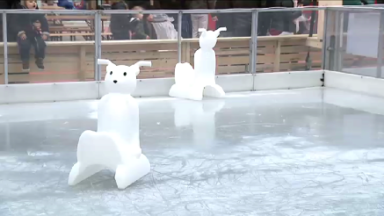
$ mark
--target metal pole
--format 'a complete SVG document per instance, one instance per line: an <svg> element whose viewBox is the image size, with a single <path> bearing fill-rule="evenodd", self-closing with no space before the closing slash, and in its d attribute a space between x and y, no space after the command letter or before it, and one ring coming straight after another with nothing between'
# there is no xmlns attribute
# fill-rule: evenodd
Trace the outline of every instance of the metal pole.
<svg viewBox="0 0 384 216"><path fill-rule="evenodd" d="M181 32L182 28L182 11L179 11L178 16L178 23L177 21L178 25L177 27L178 35L178 62L181 63L182 61L182 36Z"/></svg>
<svg viewBox="0 0 384 216"><path fill-rule="evenodd" d="M250 73L252 74L256 74L257 68L257 46L258 24L259 13L257 10L253 10L255 11L252 11L252 26L251 31L252 29L251 36L251 51L250 68Z"/></svg>
<svg viewBox="0 0 384 216"><path fill-rule="evenodd" d="M339 67L339 71L343 71L344 65L344 56L346 48L345 46L344 29L345 27L347 31L348 30L348 26L349 25L345 26L345 19L349 19L349 11L345 11L340 14L340 33L339 31L340 39L340 46L339 48L340 52L338 62Z"/></svg>
<svg viewBox="0 0 384 216"><path fill-rule="evenodd" d="M315 22L313 21L317 20L316 11L312 11L311 16L310 24L309 37L313 37L314 26ZM308 47L308 49L306 59L306 70L311 70L312 68L312 64L311 51L311 47Z"/></svg>
<svg viewBox="0 0 384 216"><path fill-rule="evenodd" d="M5 11L2 14L3 36L3 54L4 62L3 60L4 66L4 84L8 85L9 84L8 71L8 53L7 36L7 15Z"/></svg>
<svg viewBox="0 0 384 216"><path fill-rule="evenodd" d="M324 19L323 28L322 45L322 66L321 66L323 70L325 70L329 69L328 66L329 66L327 56L328 58L327 46L328 48L328 40L327 36L328 36L327 32L329 27L328 28L329 22L329 10L326 8L324 11Z"/></svg>
<svg viewBox="0 0 384 216"><path fill-rule="evenodd" d="M94 34L95 40L95 57L94 61L95 73L95 81L101 81L101 76L100 65L98 65L97 60L102 57L101 56L101 17L99 12L96 12L95 15L94 30L95 30Z"/></svg>
<svg viewBox="0 0 384 216"><path fill-rule="evenodd" d="M382 78L382 73L383 57L383 53L384 43L383 39L384 25L384 10L381 10L380 13L379 29L378 40L378 45L377 62L377 71L376 78Z"/></svg>
<svg viewBox="0 0 384 216"><path fill-rule="evenodd" d="M336 21L335 26L335 37L334 56L334 61L333 68L330 70L339 71L341 70L340 64L341 58L340 60L341 50L341 37L343 37L342 31L343 33L343 31L341 23L341 12L337 10L335 12Z"/></svg>

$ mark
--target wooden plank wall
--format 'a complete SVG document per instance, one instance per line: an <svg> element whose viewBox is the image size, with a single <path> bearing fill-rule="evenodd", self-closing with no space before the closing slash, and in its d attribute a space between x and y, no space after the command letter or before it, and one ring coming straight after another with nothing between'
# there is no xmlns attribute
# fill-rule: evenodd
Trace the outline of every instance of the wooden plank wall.
<svg viewBox="0 0 384 216"><path fill-rule="evenodd" d="M139 76L139 78L155 78L172 77L175 65L178 61L178 44L176 40L152 40L150 41L128 41L132 43L123 45L119 42L113 41L106 41L102 46L102 57L110 60L117 64L131 65L141 60L145 60L152 61L152 67L143 67ZM94 55L91 53L87 53L87 72L94 71L93 65L94 59ZM104 79L105 73L105 68L102 66L102 76Z"/></svg>
<svg viewBox="0 0 384 216"><path fill-rule="evenodd" d="M31 51L31 68L30 72L22 72L21 65L18 53L17 45L13 43L8 43L9 73L9 83L30 83L53 82L80 81L94 80L94 42L90 41L75 41L73 42L48 42L44 71L39 71L34 64L33 51ZM153 67L149 68L143 68L138 78L151 78L172 77L174 73L174 68L177 62L177 47L178 45L176 40L144 40L140 41L102 41L102 58L107 58L118 64L130 65L140 60L149 60L153 62ZM305 70L305 59L308 49L306 35L262 37L258 38L257 69L258 72L297 71ZM217 57L217 74L229 74L248 73L250 60L250 38L219 38L218 42L215 48ZM198 49L198 39L187 39L182 41L182 62L189 61L192 65L194 52ZM321 63L321 49L310 48L313 65L313 69L320 69ZM0 79L3 79L3 59L2 50L3 44L0 44ZM103 77L106 69L102 66Z"/></svg>

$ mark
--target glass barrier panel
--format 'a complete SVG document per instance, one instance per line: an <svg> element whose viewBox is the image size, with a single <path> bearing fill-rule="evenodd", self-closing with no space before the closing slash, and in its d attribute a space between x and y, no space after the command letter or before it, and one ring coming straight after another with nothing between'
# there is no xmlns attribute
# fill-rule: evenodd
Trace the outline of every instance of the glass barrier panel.
<svg viewBox="0 0 384 216"><path fill-rule="evenodd" d="M319 13L323 11L309 10L308 9L301 11L272 11L264 11L259 13L257 35L258 33L257 46L258 44L257 57L257 63L256 72L274 72L295 71L316 70L321 69L322 63L322 44L318 34L319 22ZM312 38L310 35L312 30Z"/></svg>
<svg viewBox="0 0 384 216"><path fill-rule="evenodd" d="M251 52L250 47L250 40L252 28L252 13L227 13L205 14L185 14L189 15L192 22L191 28L193 40L183 36L182 45L182 62L188 62L194 67L194 53L200 48L199 41L199 37L201 33L198 32L198 28L206 28L206 29L220 32L217 42L214 48L216 61L216 75L231 74L236 74L249 73ZM227 31L220 31L221 27L226 27ZM186 25L183 24L183 32Z"/></svg>
<svg viewBox="0 0 384 216"><path fill-rule="evenodd" d="M89 14L79 11L79 14L54 14L50 13L44 14L16 14L7 14L8 58L9 84L20 83L40 83L57 82L90 81L94 80L94 15Z"/></svg>
<svg viewBox="0 0 384 216"><path fill-rule="evenodd" d="M335 55L333 64L334 70L355 74L375 77L377 76L378 54L379 44L380 12L366 11L336 11L333 12L336 21L335 28L334 55Z"/></svg>
<svg viewBox="0 0 384 216"><path fill-rule="evenodd" d="M103 30L101 57L103 59L107 59L118 65L132 65L139 61L152 61L152 67L141 67L141 71L137 78L140 79L173 77L175 65L178 61L177 20L177 14L160 14L153 11L149 11L139 12L135 14L106 14L102 15L103 23L102 32ZM106 72L105 66L101 66L101 79L104 79Z"/></svg>
<svg viewBox="0 0 384 216"><path fill-rule="evenodd" d="M1 42L0 51L0 85L3 84L5 84L5 80L4 63L4 55L3 50L4 52L3 34L3 21L2 14L0 14L0 38Z"/></svg>
<svg viewBox="0 0 384 216"><path fill-rule="evenodd" d="M381 16L380 20L381 20L379 32L379 37L378 48L381 50L378 50L378 55L377 70L375 75L377 75L374 77L380 78L384 78L384 7L380 12ZM383 8L384 6L384 5L382 6Z"/></svg>

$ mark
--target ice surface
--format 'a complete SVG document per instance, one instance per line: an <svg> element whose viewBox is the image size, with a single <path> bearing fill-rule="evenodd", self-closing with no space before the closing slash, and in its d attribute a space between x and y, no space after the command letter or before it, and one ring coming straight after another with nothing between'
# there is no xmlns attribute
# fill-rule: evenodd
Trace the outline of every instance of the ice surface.
<svg viewBox="0 0 384 216"><path fill-rule="evenodd" d="M175 126L175 104L186 101L166 98L138 99L140 110L141 147L152 164L152 172L123 191L117 189L112 173L105 171L90 178L73 187L67 185L68 174L76 158L76 149L79 136L86 129L96 130L95 101L10 105L0 106L0 215L9 216L38 215L73 216L104 215L260 215L384 215L384 116L383 100L335 90L308 89L300 90L226 94L224 108L215 110L214 129L194 131L193 125Z"/></svg>

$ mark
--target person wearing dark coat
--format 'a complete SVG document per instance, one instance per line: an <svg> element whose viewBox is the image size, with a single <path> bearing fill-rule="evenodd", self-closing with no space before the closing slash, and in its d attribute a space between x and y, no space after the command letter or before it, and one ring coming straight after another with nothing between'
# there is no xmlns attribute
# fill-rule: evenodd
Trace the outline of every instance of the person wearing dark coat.
<svg viewBox="0 0 384 216"><path fill-rule="evenodd" d="M127 40L131 39L129 31L130 31L130 23L131 15L129 14L113 14L111 15L110 26L110 30L112 34L114 40ZM122 1L111 4L111 9L114 10L126 10L129 8L127 4L123 1Z"/></svg>
<svg viewBox="0 0 384 216"><path fill-rule="evenodd" d="M169 10L184 10L188 9L188 5L187 4L188 0L154 0L154 8L156 9ZM182 15L181 34L182 38L192 38L192 23L191 14L184 14ZM168 14L168 16L173 18L174 20L173 25L174 23L174 28L178 30L178 14Z"/></svg>
<svg viewBox="0 0 384 216"><path fill-rule="evenodd" d="M39 69L44 69L43 61L45 57L46 41L49 36L49 27L48 22L44 14L9 14L7 18L8 18L9 28L8 41L17 41L19 49L19 53L22 61L22 66L24 71L29 71L30 50L33 45L35 51L35 63ZM12 9L38 9L37 1L27 0L22 0L21 2L12 6Z"/></svg>
<svg viewBox="0 0 384 216"><path fill-rule="evenodd" d="M212 14L212 18L215 22L216 20L216 28L225 27L227 28L227 31L219 33L223 37L230 37L234 36L234 25L233 14L231 13L214 13L216 14ZM233 8L233 6L232 1L217 1L215 4L215 9L228 9Z"/></svg>
<svg viewBox="0 0 384 216"><path fill-rule="evenodd" d="M270 24L269 34L273 36L273 35L290 34L294 34L296 31L296 25L294 21L302 15L302 11L280 11L278 12L274 12L268 13L271 19ZM274 3L274 7L277 8L293 8L294 4L293 0L275 0Z"/></svg>
<svg viewBox="0 0 384 216"><path fill-rule="evenodd" d="M213 19L217 21L217 27L227 27L228 33L223 33L228 36L239 37L247 37L251 36L252 26L252 13L221 13L212 15ZM224 1L217 0L215 6L216 9L244 8L250 9L253 8L260 8L262 1L243 0L245 1L236 0L232 0Z"/></svg>
<svg viewBox="0 0 384 216"><path fill-rule="evenodd" d="M21 1L19 0L0 0L0 9L11 9L11 8L14 3L18 3Z"/></svg>
<svg viewBox="0 0 384 216"><path fill-rule="evenodd" d="M12 5L12 4L17 3L21 2L19 1L21 0L0 0L0 9L11 9ZM0 41L3 42L3 33L4 33L2 28L2 24L3 20L1 15L0 18ZM9 28L9 26L6 27Z"/></svg>
<svg viewBox="0 0 384 216"><path fill-rule="evenodd" d="M192 36L195 38L199 37L200 33L197 30L201 28L208 29L209 14L191 14L192 28ZM186 1L186 5L187 9L214 9L216 0L193 0L189 1Z"/></svg>
<svg viewBox="0 0 384 216"><path fill-rule="evenodd" d="M151 1L149 0L125 0L125 2L129 5L130 9L133 9L133 7L138 6L143 8L147 10L151 8Z"/></svg>

